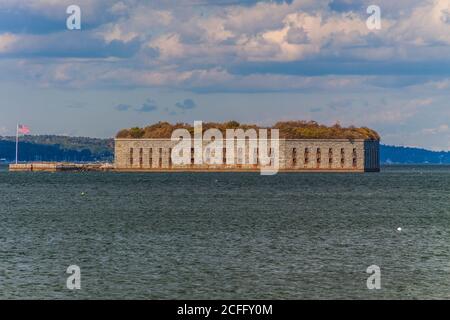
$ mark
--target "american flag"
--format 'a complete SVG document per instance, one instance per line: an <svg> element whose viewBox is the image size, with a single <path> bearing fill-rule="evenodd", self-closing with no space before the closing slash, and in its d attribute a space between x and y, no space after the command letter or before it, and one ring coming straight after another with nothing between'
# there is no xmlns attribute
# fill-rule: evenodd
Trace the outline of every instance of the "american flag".
<svg viewBox="0 0 450 320"><path fill-rule="evenodd" d="M19 124L18 127L18 133L21 134L26 134L30 133L30 131L29 127L25 126L26 125Z"/></svg>

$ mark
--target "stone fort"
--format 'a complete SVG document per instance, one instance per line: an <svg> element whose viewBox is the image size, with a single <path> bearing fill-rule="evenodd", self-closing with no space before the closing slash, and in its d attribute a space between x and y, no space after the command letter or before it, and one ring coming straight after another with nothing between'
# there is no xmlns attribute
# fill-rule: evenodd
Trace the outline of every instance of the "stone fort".
<svg viewBox="0 0 450 320"><path fill-rule="evenodd" d="M380 170L379 157L379 140L354 139L279 139L279 171L324 171L337 172L341 171L350 172L376 172ZM245 143L244 151L235 149L233 163L227 163L226 149L223 152L223 164L210 164L206 163L196 164L194 160L194 148L191 149L191 163L179 165L173 164L171 155L174 147L178 142L167 138L160 139L115 138L115 169L121 171L255 171L260 170L261 166L258 162L251 164L249 143ZM272 151L268 149L269 157Z"/></svg>

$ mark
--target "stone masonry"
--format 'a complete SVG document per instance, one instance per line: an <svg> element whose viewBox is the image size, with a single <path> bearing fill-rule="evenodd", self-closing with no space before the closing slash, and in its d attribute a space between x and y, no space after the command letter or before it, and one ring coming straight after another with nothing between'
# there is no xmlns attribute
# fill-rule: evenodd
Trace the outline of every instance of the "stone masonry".
<svg viewBox="0 0 450 320"><path fill-rule="evenodd" d="M279 139L279 171L299 171L360 172L376 172L380 171L379 148L379 141L373 140L356 139L352 140L346 139ZM248 141L245 142L245 161L242 156L242 150L237 150L237 144L235 144L235 159L234 164L219 164L194 164L194 148L191 149L191 163L183 165L174 165L170 156L174 147L178 142L167 139L129 139L117 138L115 142L115 170L122 171L260 171L260 163L250 164L250 149ZM226 151L224 151L224 161L226 157ZM203 148L208 144L204 141ZM252 151L258 153L258 148ZM224 138L224 149L226 143Z"/></svg>

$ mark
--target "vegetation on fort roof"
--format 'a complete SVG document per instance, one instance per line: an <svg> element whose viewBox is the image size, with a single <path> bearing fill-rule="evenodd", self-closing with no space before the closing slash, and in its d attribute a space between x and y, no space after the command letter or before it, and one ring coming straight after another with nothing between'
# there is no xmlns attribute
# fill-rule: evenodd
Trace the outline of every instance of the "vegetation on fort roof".
<svg viewBox="0 0 450 320"><path fill-rule="evenodd" d="M203 123L203 131L212 128L216 128L220 130L225 134L226 129L243 129L274 128L279 129L280 138L293 139L366 139L379 140L380 138L377 132L367 127L343 127L337 123L332 126L321 125L314 121L295 121L277 122L273 127L261 127L251 124L241 124L235 121L220 123L213 122ZM187 130L193 135L194 129L192 125L184 123L171 124L167 122L159 122L143 128L136 127L119 131L116 136L118 138L170 138L174 130L182 128Z"/></svg>

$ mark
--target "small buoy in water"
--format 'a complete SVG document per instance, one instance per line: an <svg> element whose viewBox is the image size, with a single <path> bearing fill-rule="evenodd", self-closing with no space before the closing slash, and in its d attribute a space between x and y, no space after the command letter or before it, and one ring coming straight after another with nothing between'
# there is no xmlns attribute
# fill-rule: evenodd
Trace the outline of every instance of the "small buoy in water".
<svg viewBox="0 0 450 320"><path fill-rule="evenodd" d="M81 195L85 195L85 192L81 192Z"/></svg>
<svg viewBox="0 0 450 320"><path fill-rule="evenodd" d="M400 228L399 226L397 229L398 232L401 232L402 230L401 226Z"/></svg>

